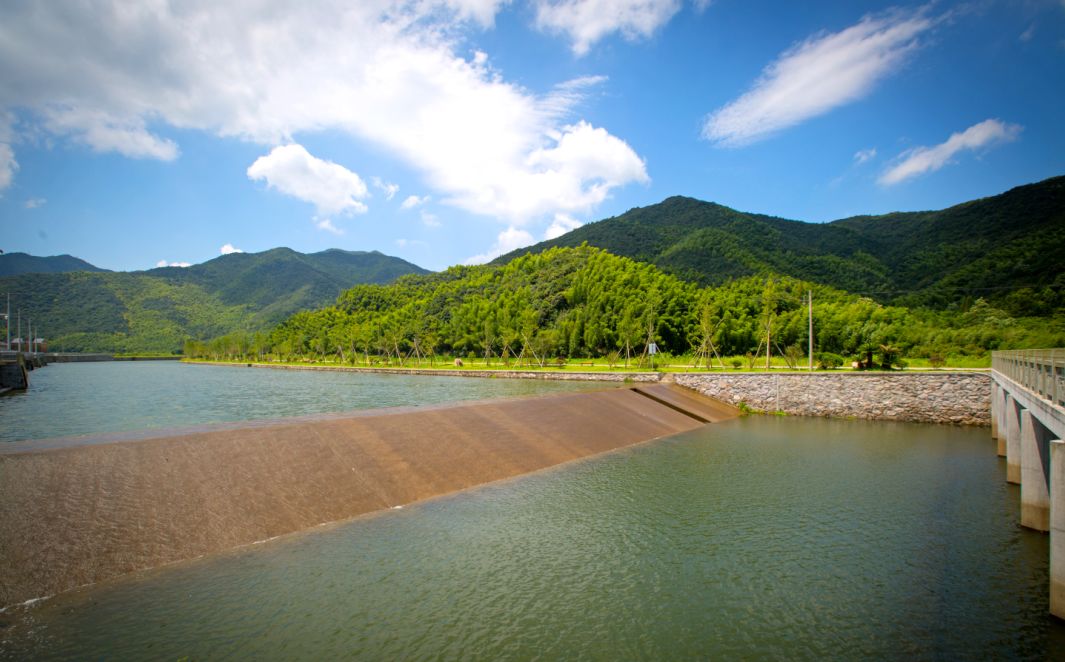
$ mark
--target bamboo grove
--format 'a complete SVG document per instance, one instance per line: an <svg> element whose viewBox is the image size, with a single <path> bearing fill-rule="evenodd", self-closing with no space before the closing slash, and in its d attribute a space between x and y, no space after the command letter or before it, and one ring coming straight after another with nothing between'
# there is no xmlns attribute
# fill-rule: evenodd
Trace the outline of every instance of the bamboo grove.
<svg viewBox="0 0 1065 662"><path fill-rule="evenodd" d="M332 307L297 313L268 333L235 333L208 341L187 341L185 356L216 359L338 360L344 362L401 364L410 359L436 360L442 356L508 362L516 358L541 365L568 358L608 358L613 362L632 361L644 353L650 341L672 355L688 355L708 365L713 356L755 357L765 353L794 358L806 352L808 320L807 295L813 294L814 348L818 354L860 358L880 350L885 357L979 354L999 348L1065 344L1065 326L1060 318L1014 319L978 300L965 310L937 311L888 306L825 286L770 274L738 279L720 287L703 288L664 273L656 268L585 245L526 255L501 266L456 266L439 273L405 276L388 285L358 285L344 292Z"/></svg>

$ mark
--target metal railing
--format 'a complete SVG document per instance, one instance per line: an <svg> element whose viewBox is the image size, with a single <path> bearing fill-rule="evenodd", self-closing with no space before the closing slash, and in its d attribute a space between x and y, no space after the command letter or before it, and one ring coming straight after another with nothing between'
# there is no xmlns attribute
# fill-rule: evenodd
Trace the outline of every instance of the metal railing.
<svg viewBox="0 0 1065 662"><path fill-rule="evenodd" d="M992 370L1007 377L1058 406L1065 406L1065 349L1045 349L1041 350L1019 350L992 352Z"/></svg>

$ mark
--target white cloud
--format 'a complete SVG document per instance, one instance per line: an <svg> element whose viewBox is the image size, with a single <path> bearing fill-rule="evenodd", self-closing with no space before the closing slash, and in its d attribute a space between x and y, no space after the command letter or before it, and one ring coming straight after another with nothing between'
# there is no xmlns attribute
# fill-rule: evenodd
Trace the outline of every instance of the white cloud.
<svg viewBox="0 0 1065 662"><path fill-rule="evenodd" d="M430 198L426 196L421 197L417 195L410 195L402 201L400 208L403 210L409 210L428 202Z"/></svg>
<svg viewBox="0 0 1065 662"><path fill-rule="evenodd" d="M882 79L898 70L919 44L919 37L933 26L935 22L920 11L913 15L898 11L879 17L866 16L857 24L837 33L817 35L787 50L764 70L761 76L745 94L711 114L704 123L703 136L718 145L733 147L745 145L864 97Z"/></svg>
<svg viewBox="0 0 1065 662"><path fill-rule="evenodd" d="M551 240L582 226L581 222L565 214L556 214L552 222L546 230L544 236L544 240Z"/></svg>
<svg viewBox="0 0 1065 662"><path fill-rule="evenodd" d="M169 262L166 260L161 260L156 263L156 268L169 267L186 268L192 266L190 262Z"/></svg>
<svg viewBox="0 0 1065 662"><path fill-rule="evenodd" d="M484 52L469 53L469 31L491 25L503 0L324 0L306 3L278 3L268 0L236 2L130 3L123 0L92 0L85 2L22 3L5 7L0 33L0 111L18 109L20 129L28 133L44 131L104 151L165 160L179 156L178 144L162 135L166 130L198 131L250 141L270 148L294 142L300 133L336 131L391 155L414 169L442 203L518 225L557 213L587 212L613 188L647 178L641 160L624 142L600 129L612 158L585 159L594 169L529 160L532 154L553 149L579 118L575 110L601 78L591 77L541 93L507 82ZM628 177L617 178L617 158L623 159ZM643 24L631 18L632 27L621 28L642 35Z"/></svg>
<svg viewBox="0 0 1065 662"><path fill-rule="evenodd" d="M316 227L322 230L327 231L338 236L344 234L344 231L333 224L330 218L321 218L315 217Z"/></svg>
<svg viewBox="0 0 1065 662"><path fill-rule="evenodd" d="M983 147L1016 139L1022 129L1020 125L1004 123L996 119L989 119L970 127L962 132L953 134L943 143L930 147L917 147L900 154L896 163L877 180L883 185L892 185L928 172L934 172L948 164L955 155L962 151L979 149Z"/></svg>
<svg viewBox="0 0 1065 662"><path fill-rule="evenodd" d="M368 195L366 184L357 174L333 162L316 158L299 144L289 144L274 148L268 155L260 157L246 170L249 179L266 181L269 186L283 193L314 204L320 216L326 217L318 226L335 232L327 217L339 214L365 213L368 209L360 200Z"/></svg>
<svg viewBox="0 0 1065 662"><path fill-rule="evenodd" d="M473 256L463 262L467 265L483 264L511 251L531 244L535 241L532 235L526 231L511 226L499 234L495 243L487 252Z"/></svg>
<svg viewBox="0 0 1065 662"><path fill-rule="evenodd" d="M220 247L220 255L226 255L236 253L245 253L242 249L235 247L232 243L227 243Z"/></svg>
<svg viewBox="0 0 1065 662"><path fill-rule="evenodd" d="M619 33L629 41L650 37L661 26L669 21L681 7L679 0L537 0L536 5L536 26L542 30L566 34L572 42L572 50L578 56L586 54L597 41L613 33Z"/></svg>
<svg viewBox="0 0 1065 662"><path fill-rule="evenodd" d="M399 248L416 247L424 247L428 246L428 242L421 240L415 240L403 238L395 239L395 243Z"/></svg>
<svg viewBox="0 0 1065 662"><path fill-rule="evenodd" d="M38 208L46 204L47 200L44 198L33 198L27 199L24 203L24 208L29 210Z"/></svg>
<svg viewBox="0 0 1065 662"><path fill-rule="evenodd" d="M377 188L384 192L387 200L391 200L399 190L399 185L384 181L379 177L374 176L371 179L372 184Z"/></svg>
<svg viewBox="0 0 1065 662"><path fill-rule="evenodd" d="M1019 40L1023 42L1029 42L1034 36L1036 29L1036 25L1037 24L1033 23L1019 36Z"/></svg>
<svg viewBox="0 0 1065 662"><path fill-rule="evenodd" d="M116 152L131 158L147 158L169 161L176 159L179 154L179 148L173 141L153 135L147 129L144 120L139 117L117 117L105 112L71 108L52 108L45 110L45 126L53 133L69 135L98 152Z"/></svg>
<svg viewBox="0 0 1065 662"><path fill-rule="evenodd" d="M855 153L853 159L857 165L861 165L876 157L877 153L876 147L862 150Z"/></svg>
<svg viewBox="0 0 1065 662"><path fill-rule="evenodd" d="M15 172L20 168L15 158L15 154L9 144L5 143L0 143L0 192L8 188L13 180Z"/></svg>
<svg viewBox="0 0 1065 662"><path fill-rule="evenodd" d="M435 228L440 227L441 223L436 215L424 210L420 214L421 221L426 227Z"/></svg>

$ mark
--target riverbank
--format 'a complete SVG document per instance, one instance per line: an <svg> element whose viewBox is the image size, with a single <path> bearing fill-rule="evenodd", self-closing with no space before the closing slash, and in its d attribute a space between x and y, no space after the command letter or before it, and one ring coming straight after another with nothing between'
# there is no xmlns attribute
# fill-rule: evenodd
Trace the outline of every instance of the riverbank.
<svg viewBox="0 0 1065 662"><path fill-rule="evenodd" d="M619 389L479 403L371 411L355 415L246 426L37 451L32 441L0 445L0 559L0 605L10 605L140 570L237 547L316 526L419 501L524 474L699 427L706 421L726 420L739 412L684 389L657 385L633 389Z"/></svg>
<svg viewBox="0 0 1065 662"><path fill-rule="evenodd" d="M598 372L545 369L532 370L366 367L311 364L306 365L185 361L190 364L294 370L337 370L351 372L462 377L648 383L675 383L752 413L772 413L803 416L966 425L990 426L990 374L975 370L953 371L938 370L885 372L833 371L803 372L732 372L719 370L708 372Z"/></svg>

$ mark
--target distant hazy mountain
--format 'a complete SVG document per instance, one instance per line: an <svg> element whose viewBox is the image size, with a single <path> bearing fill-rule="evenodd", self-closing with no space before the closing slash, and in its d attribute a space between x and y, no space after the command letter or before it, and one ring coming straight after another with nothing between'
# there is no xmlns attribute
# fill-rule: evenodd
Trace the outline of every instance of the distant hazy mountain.
<svg viewBox="0 0 1065 662"><path fill-rule="evenodd" d="M55 256L41 257L19 252L0 254L0 277L28 273L58 273L84 271L91 272L102 272L106 271L78 258L66 254Z"/></svg>
<svg viewBox="0 0 1065 662"><path fill-rule="evenodd" d="M11 292L12 307L22 310L22 319L32 318L52 348L76 351L176 351L188 337L209 338L241 329L265 330L298 311L330 305L342 291L358 283L385 283L407 273L428 273L425 269L403 260L376 252L354 252L335 249L305 255L287 248L278 248L259 253L233 253L188 268L168 267L136 272L112 272L28 273L0 278L0 292Z"/></svg>
<svg viewBox="0 0 1065 662"><path fill-rule="evenodd" d="M854 217L820 225L737 211L720 205L684 197L671 197L658 204L628 211L620 216L585 225L562 236L502 256L495 261L503 264L526 252L537 253L554 246L577 246L585 242L616 254L657 265L667 272L704 284L719 284L733 278L771 272L797 277L900 304L945 307L961 299L982 296L997 301L1016 314L1044 314L1065 289L1065 176L1019 187L997 196L964 203L944 210Z"/></svg>

